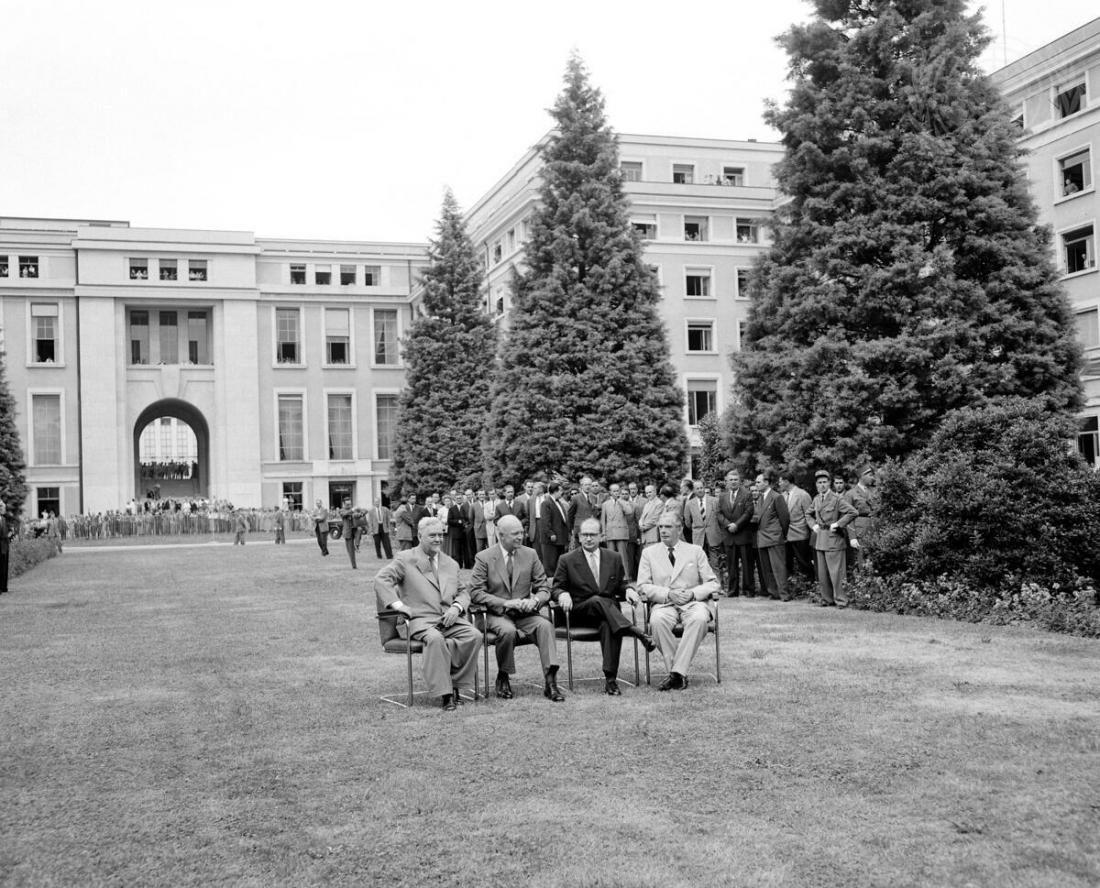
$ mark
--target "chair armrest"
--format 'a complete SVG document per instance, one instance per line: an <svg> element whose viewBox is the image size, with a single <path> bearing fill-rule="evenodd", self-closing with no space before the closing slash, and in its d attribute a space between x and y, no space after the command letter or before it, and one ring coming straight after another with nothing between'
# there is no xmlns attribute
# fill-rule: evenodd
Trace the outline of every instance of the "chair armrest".
<svg viewBox="0 0 1100 888"><path fill-rule="evenodd" d="M410 617L406 612L393 609L385 609L378 612L376 616L379 620L393 619L409 621Z"/></svg>

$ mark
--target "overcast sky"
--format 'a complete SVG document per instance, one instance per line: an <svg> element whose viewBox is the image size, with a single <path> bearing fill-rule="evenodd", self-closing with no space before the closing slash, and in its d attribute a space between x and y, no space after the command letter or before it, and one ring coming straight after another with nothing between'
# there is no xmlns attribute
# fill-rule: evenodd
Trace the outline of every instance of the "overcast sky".
<svg viewBox="0 0 1100 888"><path fill-rule="evenodd" d="M609 121L618 132L720 138L777 138L761 119L764 100L785 98L785 57L773 39L811 8L800 0L659 2L598 0L422 2L378 2L194 0L0 0L0 215L129 220L135 226L248 230L262 236L423 242L432 232L446 185L466 208L483 195L551 125L546 111L558 94L569 51L577 48L606 98ZM986 22L998 37L985 58L989 70L1037 48L1097 16L1096 0L990 0Z"/></svg>

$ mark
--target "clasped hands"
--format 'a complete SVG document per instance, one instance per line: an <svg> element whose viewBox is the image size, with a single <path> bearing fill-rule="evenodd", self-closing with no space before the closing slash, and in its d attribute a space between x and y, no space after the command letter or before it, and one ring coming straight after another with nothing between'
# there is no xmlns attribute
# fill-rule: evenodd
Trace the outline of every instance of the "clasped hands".
<svg viewBox="0 0 1100 888"><path fill-rule="evenodd" d="M571 611L573 606L572 596L569 593L563 592L559 595L558 603L562 610L567 613ZM641 599L636 590L632 587L628 587L625 594L627 602L634 606L640 603Z"/></svg>
<svg viewBox="0 0 1100 888"><path fill-rule="evenodd" d="M537 599L528 597L528 598L509 600L505 606L505 610L511 610L518 613L533 613L537 611L539 606Z"/></svg>

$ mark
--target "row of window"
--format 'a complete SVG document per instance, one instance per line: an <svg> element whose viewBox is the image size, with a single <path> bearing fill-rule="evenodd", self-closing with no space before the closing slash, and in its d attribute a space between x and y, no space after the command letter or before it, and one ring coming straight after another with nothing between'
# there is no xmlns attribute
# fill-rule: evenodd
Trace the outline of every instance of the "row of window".
<svg viewBox="0 0 1100 888"><path fill-rule="evenodd" d="M180 261L174 258L161 258L156 260L157 278L161 281L178 281L181 269ZM141 257L130 257L128 263L130 280L148 280L150 275L150 259ZM208 280L208 260L193 259L187 261L187 281L204 282Z"/></svg>
<svg viewBox="0 0 1100 888"><path fill-rule="evenodd" d="M340 264L337 271L340 286L363 286L372 287L381 285L382 271L381 266L375 265L357 266L359 265ZM312 267L313 283L317 285L333 285L333 264L314 264ZM290 264L290 283L296 285L306 285L308 281L307 266L303 264Z"/></svg>
<svg viewBox="0 0 1100 888"><path fill-rule="evenodd" d="M1071 274L1096 268L1094 228L1093 224L1089 224L1061 234L1062 250L1065 274Z"/></svg>
<svg viewBox="0 0 1100 888"><path fill-rule="evenodd" d="M353 364L354 347L352 342L350 308L325 308L324 313L324 363L330 366L349 366ZM275 309L275 363L283 365L302 365L304 360L301 310L295 307ZM397 309L372 309L372 337L371 364L378 366L395 366L399 364L398 338L399 313Z"/></svg>
<svg viewBox="0 0 1100 888"><path fill-rule="evenodd" d="M685 242L707 242L711 240L712 234L711 219L707 216L684 216L680 234ZM755 220L747 218L734 218L734 238L738 244L759 244L759 225ZM655 216L648 217L635 217L632 221L633 227L644 240L658 240L658 224Z"/></svg>
<svg viewBox="0 0 1100 888"><path fill-rule="evenodd" d="M39 256L29 256L19 255L17 259L18 277L26 279L35 279L39 277ZM0 278L8 278L10 275L10 257L7 255L0 255Z"/></svg>
<svg viewBox="0 0 1100 888"><path fill-rule="evenodd" d="M277 394L277 455L279 461L300 462L308 459L306 445L306 397L303 392ZM352 460L356 458L355 443L356 438L353 393L326 393L325 427L326 431L327 460ZM394 433L398 406L398 394L377 392L374 396L375 404L376 460L392 459Z"/></svg>
<svg viewBox="0 0 1100 888"><path fill-rule="evenodd" d="M184 363L198 365L208 365L212 363L210 352L210 310L162 310L130 309L128 313L129 346L129 362L132 366L152 364L173 365Z"/></svg>
<svg viewBox="0 0 1100 888"><path fill-rule="evenodd" d="M673 163L671 181L675 184L708 184L720 186L745 186L745 167L737 165L722 165L720 174L707 174L698 179L696 173L696 165L691 163ZM622 179L627 182L639 182L646 181L643 161L621 161L620 168Z"/></svg>
<svg viewBox="0 0 1100 888"><path fill-rule="evenodd" d="M506 232L502 238L495 241L490 248L491 260L493 264L499 263L505 255L510 255L527 240L527 229L526 222L521 221L514 227ZM483 256L482 261L486 261Z"/></svg>

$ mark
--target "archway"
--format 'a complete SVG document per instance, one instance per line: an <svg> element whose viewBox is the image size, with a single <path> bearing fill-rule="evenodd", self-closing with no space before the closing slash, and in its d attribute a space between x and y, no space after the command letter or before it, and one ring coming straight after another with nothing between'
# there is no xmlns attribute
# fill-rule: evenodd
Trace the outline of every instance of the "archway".
<svg viewBox="0 0 1100 888"><path fill-rule="evenodd" d="M164 399L150 405L142 411L134 425L134 464L135 496L140 501L152 494L155 499L209 497L209 429L203 416L193 405L178 399Z"/></svg>

